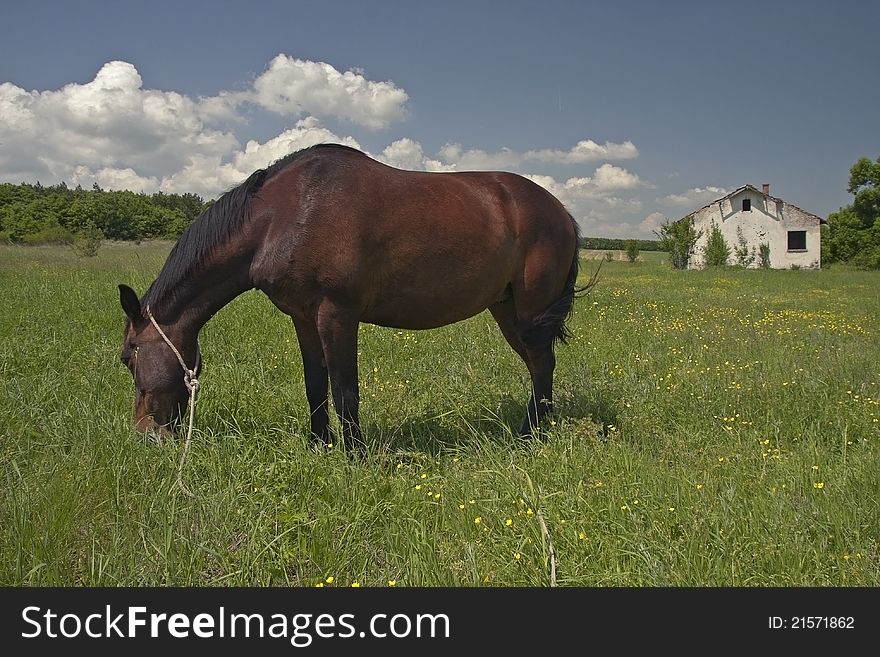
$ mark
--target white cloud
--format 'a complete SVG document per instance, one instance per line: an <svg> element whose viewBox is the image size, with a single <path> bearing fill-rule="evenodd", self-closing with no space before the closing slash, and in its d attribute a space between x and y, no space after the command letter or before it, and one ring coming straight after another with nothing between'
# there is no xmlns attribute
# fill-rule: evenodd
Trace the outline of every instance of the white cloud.
<svg viewBox="0 0 880 657"><path fill-rule="evenodd" d="M600 166L595 172L593 179L595 186L601 190L618 190L633 189L641 186L642 183L638 176L622 168L606 163Z"/></svg>
<svg viewBox="0 0 880 657"><path fill-rule="evenodd" d="M289 116L300 116L308 114L334 117L351 121L372 129L385 128L392 122L405 118L408 93L389 81L378 82L369 80L359 71L341 72L329 64L298 59L280 53L271 61L267 70L254 81L253 90L241 94L239 99L253 102L262 107L279 114Z"/></svg>
<svg viewBox="0 0 880 657"><path fill-rule="evenodd" d="M438 160L458 170L503 170L517 167L523 161L523 156L507 148L503 148L499 151L492 153L478 149L464 150L461 144L452 144L448 143L442 147L438 155Z"/></svg>
<svg viewBox="0 0 880 657"><path fill-rule="evenodd" d="M377 159L391 166L402 169L409 170L425 170L426 158L423 152L421 144L409 138L403 138L393 142L383 150L381 154L377 156Z"/></svg>
<svg viewBox="0 0 880 657"><path fill-rule="evenodd" d="M581 228L581 234L585 236L623 238L630 238L634 236L634 230L632 222L622 218L618 215L609 214L600 210L590 210L582 214L575 216Z"/></svg>
<svg viewBox="0 0 880 657"><path fill-rule="evenodd" d="M294 127L263 143L252 140L248 142L243 150L239 149L230 154L227 162L222 162L220 157L193 157L184 168L164 180L161 185L162 191L173 193L195 192L205 197L212 197L239 184L257 169L263 168L291 153L321 143L340 143L360 149L359 143L353 137L341 137L322 126L316 118L308 117L297 122Z"/></svg>
<svg viewBox="0 0 880 657"><path fill-rule="evenodd" d="M29 179L33 173L42 182L71 181L80 166L80 176L85 171L123 171L129 168L139 178L147 181L183 167L193 155L220 156L238 145L234 134L210 128L200 119L198 103L178 93L142 89L142 79L133 65L115 60L104 65L92 81L85 84L68 84L59 90L27 92L9 83L0 86L0 179L16 182ZM121 180L129 176L114 176Z"/></svg>
<svg viewBox="0 0 880 657"><path fill-rule="evenodd" d="M128 190L136 192L153 193L159 190L160 180L155 176L146 177L138 175L132 168L119 169L106 167L94 172L86 166L82 165L76 167L72 177L72 183L89 189L96 182L101 188L115 190Z"/></svg>
<svg viewBox="0 0 880 657"><path fill-rule="evenodd" d="M583 140L567 151L552 149L531 150L521 153L508 148L503 148L495 152L490 152L478 149L465 150L460 143L447 143L438 154L439 160L449 166L453 166L458 170L500 170L518 168L524 163L534 161L555 164L584 164L604 160L630 159L638 157L638 150L630 140L620 144L606 142L603 146L591 140Z"/></svg>
<svg viewBox="0 0 880 657"><path fill-rule="evenodd" d="M712 186L708 186L703 188L692 188L681 194L673 194L662 197L661 201L671 206L696 210L700 207L714 200L726 195L729 191L724 188Z"/></svg>
<svg viewBox="0 0 880 657"><path fill-rule="evenodd" d="M253 172L297 150L327 141L361 147L356 137L337 134L321 122L324 117L343 119L368 129L382 128L406 116L407 93L392 83L369 81L362 71L339 72L327 63L303 61L279 54L246 91L224 91L207 98L194 98L172 91L148 89L134 65L120 61L107 62L89 83L67 85L57 90L29 92L10 83L0 84L0 181L53 183L63 181L89 188L95 181L103 188L139 191L192 192L210 199L240 183ZM403 169L432 171L491 170L527 171L534 164L536 169L593 164L592 173L557 179L542 172L528 176L561 200L589 235L630 235L645 214L636 192L650 187L634 173L609 161L636 158L639 152L631 142L616 143L581 140L569 149L540 149L521 152L508 148L487 151L449 142L435 154L427 155L419 142L406 136L392 140L376 157L385 163ZM295 123L269 139L241 142L234 131L246 124L245 105L252 104L295 119Z"/></svg>
<svg viewBox="0 0 880 657"><path fill-rule="evenodd" d="M611 192L622 190L631 190L642 186L642 182L637 175L617 166L606 163L596 169L592 177L572 177L563 182L558 182L552 176L530 174L525 176L547 189L565 203L573 203L586 200L604 200L613 204Z"/></svg>
<svg viewBox="0 0 880 657"><path fill-rule="evenodd" d="M241 103L251 101L282 113L320 112L349 119L374 129L403 116L407 93L390 82L373 82L356 72L340 73L327 64L292 59L282 55L274 59L249 92L223 92L213 97L193 99L178 92L144 89L142 78L133 64L114 60L103 65L90 83L71 83L57 90L27 91L11 83L0 83L0 181L18 182L38 180L47 184L64 181L85 186L95 182L107 189L126 188L148 192L157 191L195 192L209 198L240 182L253 171L297 149L326 141L358 146L355 138L338 136L322 126L316 116L307 116L265 143L250 141L243 148L233 132L216 127L220 123L242 124ZM291 88L279 91L288 82Z"/></svg>
<svg viewBox="0 0 880 657"><path fill-rule="evenodd" d="M257 169L266 167L273 162L293 152L322 143L339 143L356 148L360 148L360 144L352 137L340 137L320 124L319 120L314 117L308 117L297 122L293 128L284 131L280 134L264 143L260 143L252 140L247 143L243 151L239 151L234 154L231 166L241 173L243 179Z"/></svg>
<svg viewBox="0 0 880 657"><path fill-rule="evenodd" d="M580 164L589 163L601 160L616 160L637 158L639 154L638 150L631 141L626 141L621 144L607 142L603 145L590 140L582 140L568 151L552 149L530 150L524 154L523 159L568 164Z"/></svg>
<svg viewBox="0 0 880 657"><path fill-rule="evenodd" d="M660 226L665 223L666 218L662 213L655 211L646 216L644 220L639 225L639 231L644 234L654 234L654 231L659 230Z"/></svg>
<svg viewBox="0 0 880 657"><path fill-rule="evenodd" d="M559 199L580 225L583 235L612 237L623 236L633 236L635 219L643 210L642 202L637 198L623 198L617 193L631 191L644 185L637 175L626 170L606 163L597 168L593 175L588 177L573 177L563 181L557 181L553 176L529 174L525 176L549 191Z"/></svg>

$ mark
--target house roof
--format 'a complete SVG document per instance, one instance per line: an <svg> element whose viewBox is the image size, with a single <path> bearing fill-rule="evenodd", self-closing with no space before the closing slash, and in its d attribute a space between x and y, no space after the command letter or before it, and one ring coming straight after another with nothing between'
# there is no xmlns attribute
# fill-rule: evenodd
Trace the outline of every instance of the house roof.
<svg viewBox="0 0 880 657"><path fill-rule="evenodd" d="M726 195L714 200L691 213L688 216L692 215L713 205L721 202L733 197L743 191L748 190L753 192L775 202L787 205L809 216L817 219L820 224L827 224L828 221L819 216L804 210L796 206L777 197L767 194L750 184L746 184L732 191Z"/></svg>

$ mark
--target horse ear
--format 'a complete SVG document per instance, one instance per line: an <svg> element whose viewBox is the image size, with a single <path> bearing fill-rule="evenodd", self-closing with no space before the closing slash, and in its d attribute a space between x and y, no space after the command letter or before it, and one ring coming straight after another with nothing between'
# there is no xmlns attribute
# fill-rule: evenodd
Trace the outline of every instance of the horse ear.
<svg viewBox="0 0 880 657"><path fill-rule="evenodd" d="M133 323L139 321L142 317L141 307L139 299L133 289L126 285L120 283L119 287L120 299L121 306L128 317Z"/></svg>

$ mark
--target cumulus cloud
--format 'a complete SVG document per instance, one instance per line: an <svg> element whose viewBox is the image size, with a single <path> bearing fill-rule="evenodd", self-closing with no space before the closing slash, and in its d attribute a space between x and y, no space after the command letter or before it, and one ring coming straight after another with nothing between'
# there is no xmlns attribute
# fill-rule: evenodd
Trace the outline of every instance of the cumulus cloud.
<svg viewBox="0 0 880 657"><path fill-rule="evenodd" d="M391 166L402 169L411 170L425 170L426 158L420 143L409 138L403 138L393 142L382 151L376 158Z"/></svg>
<svg viewBox="0 0 880 657"><path fill-rule="evenodd" d="M241 182L257 169L263 168L291 153L321 143L339 143L360 149L360 145L353 137L340 137L325 127L314 117L308 117L297 122L294 127L263 143L251 139L243 149L238 149L229 155L228 161L224 162L218 157L195 157L181 170L165 179L161 185L161 191L183 193L188 191L209 197L233 187Z"/></svg>
<svg viewBox="0 0 880 657"><path fill-rule="evenodd" d="M622 168L606 163L596 169L592 176L582 177L572 177L560 182L551 176L530 174L525 176L549 191L561 201L579 224L584 235L613 237L622 236L632 236L638 215L644 211L641 199L621 196L621 193L631 192L644 185L637 175Z"/></svg>
<svg viewBox="0 0 880 657"><path fill-rule="evenodd" d="M165 173L182 168L193 155L220 156L238 145L234 134L208 127L200 117L198 102L178 93L142 89L142 80L135 67L126 62L114 61L104 65L92 81L85 84L68 84L58 91L27 91L8 83L0 85L0 162L2 179L15 182L28 179L32 173L43 181L72 180L76 171L104 172L105 178L131 179L130 174L112 174L131 170L139 179L151 183Z"/></svg>
<svg viewBox="0 0 880 657"><path fill-rule="evenodd" d="M649 236L652 228L647 224L639 225L639 216L643 211L642 201L629 195L640 189L651 187L636 174L624 168L606 162L597 167L591 176L570 177L561 181L551 175L523 173L526 177L545 188L561 201L582 227L584 234L608 236L631 236L637 230ZM523 156L505 148L492 153L475 149L466 150L460 144L445 144L434 158L425 154L421 143L405 137L390 144L376 157L385 163L402 169L436 171L517 169L525 161Z"/></svg>
<svg viewBox="0 0 880 657"><path fill-rule="evenodd" d="M362 148L355 137L334 132L321 121L327 117L347 121L368 130L386 127L406 117L407 93L392 82L371 81L361 70L341 72L330 65L278 55L245 91L223 91L208 98L193 98L180 93L146 88L138 70L130 63L115 60L104 65L90 82L67 85L58 90L28 91L10 83L0 84L0 181L55 183L61 181L88 187L97 182L102 188L194 193L210 199L238 184L253 172L297 150L319 143L334 142ZM389 165L403 169L433 171L506 170L523 172L557 196L581 224L586 235L630 235L645 215L636 193L650 187L636 173L611 162L638 157L638 149L630 141L600 143L586 138L569 148L517 151L506 147L493 150L472 149L451 142L429 155L418 141L404 136L391 142L375 156ZM246 110L254 106L290 118L292 123L267 140L240 140L235 133L248 122ZM562 166L590 165L591 174L558 179L545 174Z"/></svg>
<svg viewBox="0 0 880 657"><path fill-rule="evenodd" d="M660 228L665 222L666 218L662 213L655 211L646 216L643 221L639 225L639 232L646 234L652 234Z"/></svg>
<svg viewBox="0 0 880 657"><path fill-rule="evenodd" d="M516 168L527 162L538 162L556 164L585 164L605 160L631 159L638 157L638 150L630 140L618 145L607 141L603 146L591 140L581 140L569 150L550 149L530 150L521 153L508 148L503 148L494 152L490 152L478 149L465 149L459 143L447 143L438 154L439 161L460 170L492 170Z"/></svg>
<svg viewBox="0 0 880 657"><path fill-rule="evenodd" d="M626 141L621 144L607 142L603 145L590 140L583 140L567 151L552 149L530 150L524 154L523 159L568 164L580 164L589 163L601 160L616 160L637 158L639 154L638 150L631 141Z"/></svg>
<svg viewBox="0 0 880 657"><path fill-rule="evenodd" d="M405 116L406 92L389 82L372 82L359 72L341 73L325 63L304 61L278 55L247 92L222 92L213 97L194 99L176 92L146 89L138 70L128 62L112 61L103 65L90 83L71 83L57 90L27 91L11 83L0 83L0 181L17 182L38 180L49 184L62 181L88 186L95 182L105 188L144 191L194 192L210 197L242 181L249 173L293 151L321 142L337 142L359 147L355 138L337 135L321 125L318 117L309 115L265 143L250 141L243 147L234 133L217 127L223 123L244 124L241 107L246 101L286 115L317 113L347 119L373 129Z"/></svg>
<svg viewBox="0 0 880 657"><path fill-rule="evenodd" d="M727 189L713 186L708 186L701 188L692 188L681 194L672 194L666 196L659 200L665 203L672 206L681 208L696 209L714 200L724 196L730 192Z"/></svg>
<svg viewBox="0 0 880 657"><path fill-rule="evenodd" d="M452 144L448 143L442 147L438 154L439 161L458 170L499 170L515 168L523 161L523 155L507 148L503 148L495 153L477 149L464 150L461 144Z"/></svg>
<svg viewBox="0 0 880 657"><path fill-rule="evenodd" d="M160 188L160 179L154 176L145 177L140 175L130 167L122 169L106 167L93 172L88 166L81 165L76 167L72 176L72 184L88 188L97 183L101 188L115 190L128 190L138 192L153 192Z"/></svg>
<svg viewBox="0 0 880 657"><path fill-rule="evenodd" d="M359 71L340 72L328 63L303 60L279 54L271 61L267 70L254 80L253 89L240 95L238 99L249 101L278 114L289 116L300 116L308 114L333 117L351 121L372 129L386 128L391 123L405 118L408 94L391 81L370 81Z"/></svg>
<svg viewBox="0 0 880 657"><path fill-rule="evenodd" d="M638 175L611 164L606 163L597 168L592 177L572 177L563 182L556 181L553 177L544 175L526 175L530 179L544 187L562 200L567 199L571 201L580 200L603 200L613 203L615 198L610 193L620 190L632 190L642 185Z"/></svg>

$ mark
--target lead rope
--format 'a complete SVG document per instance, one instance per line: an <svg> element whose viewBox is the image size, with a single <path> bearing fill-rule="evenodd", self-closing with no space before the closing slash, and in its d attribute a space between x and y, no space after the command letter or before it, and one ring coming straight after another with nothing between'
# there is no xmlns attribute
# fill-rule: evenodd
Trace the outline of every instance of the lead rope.
<svg viewBox="0 0 880 657"><path fill-rule="evenodd" d="M195 369L189 369L178 350L162 330L147 305L146 314L160 335L176 356L184 372L184 384L190 394L189 415L188 428L183 450L178 465L176 478L179 489L188 497L195 498L194 494L184 484L182 477L183 468L190 448L194 423L194 414L197 394L200 388ZM199 357L197 349L197 359L195 367L198 368Z"/></svg>

